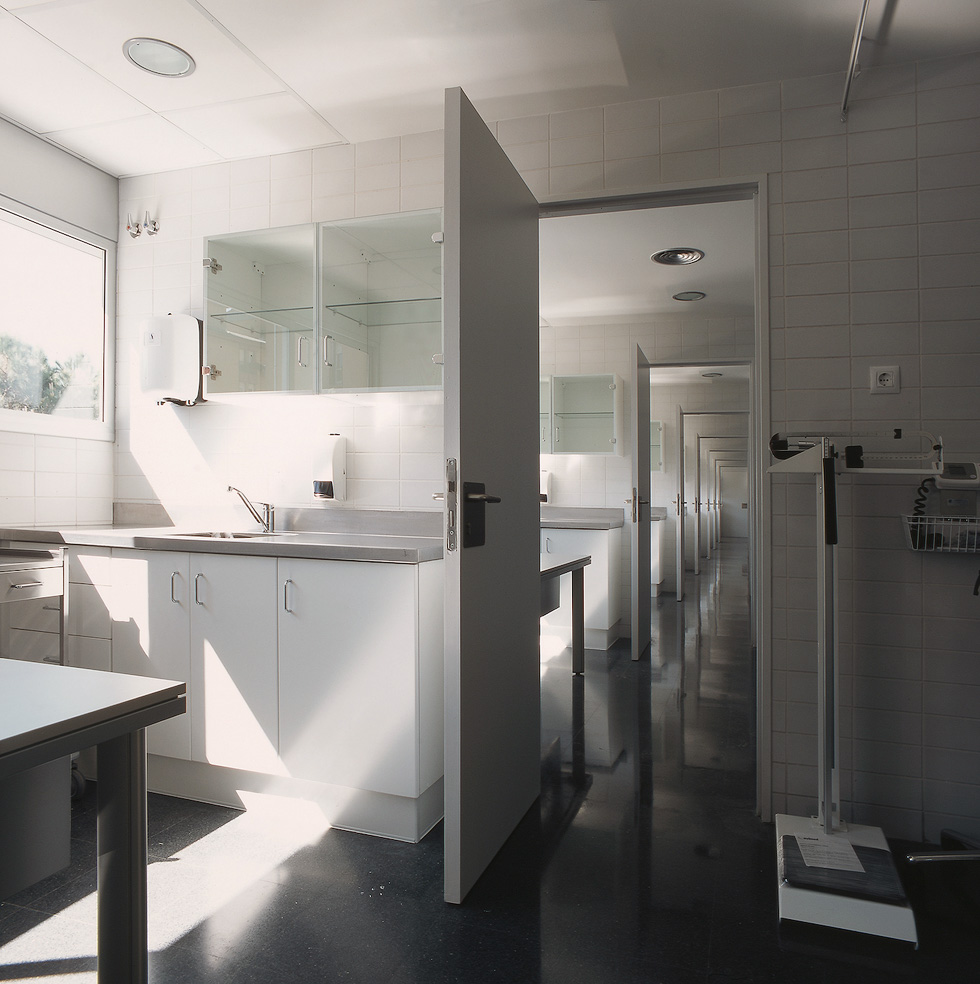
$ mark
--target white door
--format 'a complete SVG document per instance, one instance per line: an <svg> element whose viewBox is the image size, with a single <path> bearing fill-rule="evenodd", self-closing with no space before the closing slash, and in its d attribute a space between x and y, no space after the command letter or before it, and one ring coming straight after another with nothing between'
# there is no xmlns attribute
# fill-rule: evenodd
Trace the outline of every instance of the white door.
<svg viewBox="0 0 980 984"><path fill-rule="evenodd" d="M701 512L702 491L701 486L701 436L696 434L695 439L696 452L695 457L694 502L695 538L694 561L694 571L696 575L700 574L700 564L702 545Z"/></svg>
<svg viewBox="0 0 980 984"><path fill-rule="evenodd" d="M461 89L446 92L444 242L444 332L446 497L445 734L445 899L460 903L540 793L539 534L538 204Z"/></svg>
<svg viewBox="0 0 980 984"><path fill-rule="evenodd" d="M651 512L650 507L651 485L650 458L650 362L638 345L631 366L632 422L632 498L630 510L631 550L631 659L637 660L648 651L651 641Z"/></svg>
<svg viewBox="0 0 980 984"><path fill-rule="evenodd" d="M678 404L676 416L677 445L676 451L677 489L675 504L676 508L676 601L681 602L684 596L685 540L685 523L686 515L684 467L685 457L684 412Z"/></svg>

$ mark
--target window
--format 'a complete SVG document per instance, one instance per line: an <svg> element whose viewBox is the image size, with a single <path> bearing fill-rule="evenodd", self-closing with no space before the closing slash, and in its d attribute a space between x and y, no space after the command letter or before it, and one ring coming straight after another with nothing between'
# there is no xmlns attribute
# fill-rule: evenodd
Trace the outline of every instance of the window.
<svg viewBox="0 0 980 984"><path fill-rule="evenodd" d="M0 199L0 429L112 440L112 292L115 245L96 236Z"/></svg>

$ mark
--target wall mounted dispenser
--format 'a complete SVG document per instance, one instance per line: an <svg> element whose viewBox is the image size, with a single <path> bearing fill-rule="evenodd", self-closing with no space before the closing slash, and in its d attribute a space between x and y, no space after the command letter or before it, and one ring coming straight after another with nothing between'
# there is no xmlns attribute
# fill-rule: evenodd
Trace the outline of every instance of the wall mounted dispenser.
<svg viewBox="0 0 980 984"><path fill-rule="evenodd" d="M203 384L203 351L204 341L203 322L189 315L169 315L150 318L143 324L140 347L141 360L140 383L142 391L153 398L160 404L169 402L185 406L191 406L204 401Z"/></svg>
<svg viewBox="0 0 980 984"><path fill-rule="evenodd" d="M315 498L342 501L346 499L346 438L337 434L331 434L320 452L314 460L313 494Z"/></svg>

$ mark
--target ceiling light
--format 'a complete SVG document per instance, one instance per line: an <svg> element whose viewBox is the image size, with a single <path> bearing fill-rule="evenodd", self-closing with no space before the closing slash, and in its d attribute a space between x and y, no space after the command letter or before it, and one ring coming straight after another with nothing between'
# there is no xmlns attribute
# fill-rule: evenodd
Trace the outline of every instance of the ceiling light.
<svg viewBox="0 0 980 984"><path fill-rule="evenodd" d="M704 252L698 249L689 247L681 247L661 250L651 254L651 261L666 265L688 265L697 262L705 256Z"/></svg>
<svg viewBox="0 0 980 984"><path fill-rule="evenodd" d="M700 291L685 291L672 295L673 299L680 301L696 301L705 298L706 294Z"/></svg>
<svg viewBox="0 0 980 984"><path fill-rule="evenodd" d="M170 77L182 77L193 73L196 66L193 57L182 49L168 42L151 38L131 38L124 43L123 51L128 60L141 69L157 76Z"/></svg>

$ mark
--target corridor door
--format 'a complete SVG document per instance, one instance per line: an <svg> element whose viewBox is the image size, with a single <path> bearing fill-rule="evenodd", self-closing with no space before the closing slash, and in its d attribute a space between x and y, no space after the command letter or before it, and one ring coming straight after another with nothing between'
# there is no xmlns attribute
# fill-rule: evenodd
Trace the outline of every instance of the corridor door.
<svg viewBox="0 0 980 984"><path fill-rule="evenodd" d="M539 536L538 203L461 89L446 91L444 245L445 521L445 900L460 903L540 793Z"/></svg>
<svg viewBox="0 0 980 984"><path fill-rule="evenodd" d="M648 651L651 641L651 537L650 404L651 398L650 375L650 363L641 348L637 345L631 365L632 478L632 497L630 513L631 549L631 658L636 661Z"/></svg>

